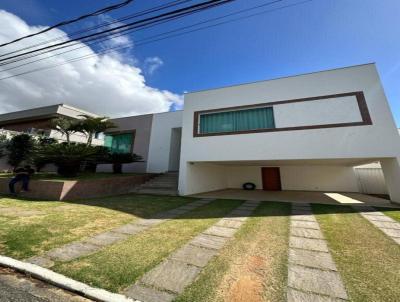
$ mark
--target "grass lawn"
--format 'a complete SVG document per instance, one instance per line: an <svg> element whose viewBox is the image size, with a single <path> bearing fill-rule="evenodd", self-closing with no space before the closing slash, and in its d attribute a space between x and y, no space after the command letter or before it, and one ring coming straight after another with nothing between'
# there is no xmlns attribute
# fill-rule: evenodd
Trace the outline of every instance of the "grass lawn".
<svg viewBox="0 0 400 302"><path fill-rule="evenodd" d="M348 292L352 301L399 301L400 293L400 247L396 243L386 236L379 230L358 214L353 212L351 208L343 206L313 205L313 209L321 226L323 233L327 240L330 249Z"/></svg>
<svg viewBox="0 0 400 302"><path fill-rule="evenodd" d="M136 173L124 173L120 174L106 173L102 173L98 172L94 173L81 173L75 177L63 177L55 173L47 173L43 172L45 173L36 173L32 175L31 179L38 180L64 181L67 180L86 180L97 179L117 177L121 177L138 175L142 175L144 174ZM8 178L13 177L13 173L0 173L0 178Z"/></svg>
<svg viewBox="0 0 400 302"><path fill-rule="evenodd" d="M253 217L249 218L236 234L235 239L222 250L220 255L213 259L202 273L197 281L190 286L186 290L176 301L183 302L210 301L285 301L287 270L287 248L289 232L289 222L290 204L284 203L268 203L257 208Z"/></svg>
<svg viewBox="0 0 400 302"><path fill-rule="evenodd" d="M386 215L390 217L398 222L400 222L400 209L394 209L396 208L391 209L385 208L377 208L379 207L375 208L379 211L383 212Z"/></svg>
<svg viewBox="0 0 400 302"><path fill-rule="evenodd" d="M240 205L243 201L235 200L217 200L185 214L179 218L165 222L137 235L131 237L126 240L108 247L95 254L66 263L57 263L54 270L80 281L116 292L121 290L135 282L138 278L161 262L164 258L198 234L216 222L225 214L229 213L233 209Z"/></svg>
<svg viewBox="0 0 400 302"><path fill-rule="evenodd" d="M131 194L113 197L105 197L71 202L49 201L34 201L0 196L0 254L22 259L39 254L50 249L94 234L103 232L141 217L148 217L155 213L180 206L192 200L188 198L176 197L162 197Z"/></svg>

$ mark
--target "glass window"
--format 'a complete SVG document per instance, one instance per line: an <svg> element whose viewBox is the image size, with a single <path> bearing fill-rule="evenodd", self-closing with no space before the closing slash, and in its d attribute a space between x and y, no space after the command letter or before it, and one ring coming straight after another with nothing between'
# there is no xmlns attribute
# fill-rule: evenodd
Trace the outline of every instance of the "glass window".
<svg viewBox="0 0 400 302"><path fill-rule="evenodd" d="M200 114L199 127L199 133L202 134L245 131L263 129L275 128L274 116L272 107L263 107L261 108L256 108L240 110L231 111Z"/></svg>
<svg viewBox="0 0 400 302"><path fill-rule="evenodd" d="M130 153L132 152L133 144L133 134L131 133L127 133L123 134L107 135L105 136L104 145L109 148L110 148L112 153Z"/></svg>

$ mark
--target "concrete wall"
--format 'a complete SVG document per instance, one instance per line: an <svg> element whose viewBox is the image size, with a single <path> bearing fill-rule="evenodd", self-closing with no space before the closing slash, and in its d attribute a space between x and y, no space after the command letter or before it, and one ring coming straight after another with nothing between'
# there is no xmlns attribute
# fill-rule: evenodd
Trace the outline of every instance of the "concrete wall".
<svg viewBox="0 0 400 302"><path fill-rule="evenodd" d="M213 191L227 188L228 184L225 167L220 165L207 164L203 163L192 164L188 163L188 165L185 169L185 171L188 171L187 176L188 177L186 191L184 192L179 192L179 194L186 194L186 195L199 193L202 192ZM180 174L180 178L182 177Z"/></svg>
<svg viewBox="0 0 400 302"><path fill-rule="evenodd" d="M123 165L123 172L129 173L130 172L134 172L143 173L147 171L147 165L150 139L152 124L153 117L152 113L147 115L135 116L113 119L111 121L116 124L118 128L115 128L107 133L113 134L118 133L125 133L129 132L134 133L133 152L138 155L142 156L143 162L132 163ZM109 164L97 165L97 172L112 172L112 165Z"/></svg>
<svg viewBox="0 0 400 302"><path fill-rule="evenodd" d="M358 192L357 180L352 167L336 166L304 166L300 167L296 166L283 166L281 169L282 189L285 190L325 191L340 192Z"/></svg>
<svg viewBox="0 0 400 302"><path fill-rule="evenodd" d="M196 184L188 184L191 177L186 169L188 162L246 161L311 159L349 159L398 157L400 153L400 139L387 101L374 64L358 66L291 77L198 92L185 95L185 108L183 118L180 182L179 188L181 193L185 194ZM361 90L364 94L373 125L369 125L314 129L285 131L199 137L193 137L194 112L204 110L305 98L347 93ZM312 111L307 107L287 109L293 117L293 123L304 125L304 118L309 118L309 126L322 121L356 122L360 119L355 110L354 100L338 98L336 105L345 104L341 109L321 106L322 103L331 104L328 98L310 104ZM291 123L288 115L278 113L276 124ZM281 111L277 105L277 112Z"/></svg>
<svg viewBox="0 0 400 302"><path fill-rule="evenodd" d="M31 180L29 185L30 191L20 194L25 197L41 200L71 200L96 197L108 196L120 194L126 194L132 192L136 185L142 184L151 178L151 175L136 175L132 176L116 176L111 178L107 178L87 180L50 181L46 180ZM9 178L2 177L0 180L0 194L6 194L9 192L8 186ZM21 183L17 183L16 188L17 193L20 189Z"/></svg>
<svg viewBox="0 0 400 302"><path fill-rule="evenodd" d="M180 128L182 125L182 117L183 111L176 111L174 112L170 112L155 114L154 113L151 131L148 162L147 165L147 171L150 173L162 173L170 170L170 166L171 152L180 152L180 142L177 142L177 137L172 136L175 128ZM171 143L178 147L178 151L176 148L171 148ZM176 133L174 134L179 136L181 135Z"/></svg>

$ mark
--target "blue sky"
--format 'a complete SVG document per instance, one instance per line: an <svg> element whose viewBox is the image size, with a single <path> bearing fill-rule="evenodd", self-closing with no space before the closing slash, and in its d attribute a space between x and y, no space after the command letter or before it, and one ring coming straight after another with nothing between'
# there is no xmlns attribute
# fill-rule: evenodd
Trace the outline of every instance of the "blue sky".
<svg viewBox="0 0 400 302"><path fill-rule="evenodd" d="M398 126L400 127L400 38L400 0L313 0L304 4L276 11L251 18L136 48L131 52L124 53L127 59L133 55L140 65L149 57L160 57L164 64L155 72L146 76L146 82L150 86L168 90L178 94L185 92L310 72L372 62L376 62L388 98ZM1 0L0 7L18 16L31 25L49 25L119 1L105 0L88 1L76 0L62 1L46 0ZM187 24L271 1L272 0L238 0L232 4L203 13L164 27L136 34L134 40L180 25ZM137 0L132 5L110 15L115 18L165 2L156 0L151 1ZM87 22L64 29L68 32L87 26ZM286 0L272 7L301 2L301 0Z"/></svg>

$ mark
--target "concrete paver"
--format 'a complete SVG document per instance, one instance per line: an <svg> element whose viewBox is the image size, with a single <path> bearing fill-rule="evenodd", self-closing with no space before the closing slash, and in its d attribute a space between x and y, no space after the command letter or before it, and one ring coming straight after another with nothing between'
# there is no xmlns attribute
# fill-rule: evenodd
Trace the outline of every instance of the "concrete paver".
<svg viewBox="0 0 400 302"><path fill-rule="evenodd" d="M183 206L154 215L154 218L146 219L140 219L137 221L123 225L106 232L98 234L94 236L53 249L43 255L29 258L27 261L48 268L52 267L54 265L54 261L70 261L93 253L106 246L116 243L125 239L129 236L135 235L152 227L190 211L194 209L207 204L215 199L206 199L204 200L198 200Z"/></svg>
<svg viewBox="0 0 400 302"><path fill-rule="evenodd" d="M218 252L235 233L248 217L243 217L243 220L231 220L236 228L221 226L221 224L225 224L228 218L224 218L194 238L182 247L173 253L165 260L160 264L148 272L138 281L127 289L125 292L131 298L143 300L144 302L151 301L153 293L151 291L148 295L144 295L144 290L137 285L143 286L176 294L180 294L188 285L192 283L206 265ZM252 202L251 204L245 203L234 210L226 216L229 217L237 214L242 216L245 211L249 216L259 204Z"/></svg>
<svg viewBox="0 0 400 302"><path fill-rule="evenodd" d="M320 229L319 225L312 212L311 208L307 203L301 206L293 205L292 210L290 229L288 267L288 278L287 301L292 302L310 302L314 301L323 302L344 301L348 299L346 291L330 252L327 244Z"/></svg>
<svg viewBox="0 0 400 302"><path fill-rule="evenodd" d="M303 266L292 265L289 266L288 283L289 287L302 290L330 296L335 298L348 299L347 293L339 276L336 272L326 271L317 269L309 268Z"/></svg>

